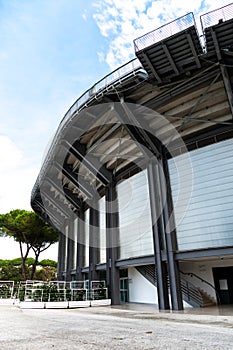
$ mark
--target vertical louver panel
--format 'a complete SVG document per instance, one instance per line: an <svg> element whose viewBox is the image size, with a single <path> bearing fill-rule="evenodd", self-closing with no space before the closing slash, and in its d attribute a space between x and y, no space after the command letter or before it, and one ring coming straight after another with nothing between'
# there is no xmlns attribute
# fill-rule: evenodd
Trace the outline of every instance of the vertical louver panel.
<svg viewBox="0 0 233 350"><path fill-rule="evenodd" d="M179 171L185 177L185 167L177 170L175 166L175 160L169 160L169 166L173 198L176 204L175 209L175 215L179 216L183 211L184 215L182 222L178 225L177 230L179 249L184 250L201 249L205 248L229 246L233 245L233 139L218 143L190 152L190 156L193 170L193 187L191 190L191 197L189 206L187 208L185 198L179 199Z"/></svg>

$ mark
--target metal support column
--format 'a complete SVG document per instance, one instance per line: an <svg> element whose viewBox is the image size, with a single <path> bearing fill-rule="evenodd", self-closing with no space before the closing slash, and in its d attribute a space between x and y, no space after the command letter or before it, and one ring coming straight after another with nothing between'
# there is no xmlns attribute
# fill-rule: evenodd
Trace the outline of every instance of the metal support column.
<svg viewBox="0 0 233 350"><path fill-rule="evenodd" d="M64 248L63 252L64 256L64 265L63 274L64 278L62 278L66 281L70 281L70 273L69 269L70 263L70 249L71 251L70 232L71 227L70 224L70 220L66 219L65 222L64 227Z"/></svg>
<svg viewBox="0 0 233 350"><path fill-rule="evenodd" d="M59 232L59 236L58 251L58 261L57 276L57 280L61 280L63 279L64 261L64 234L61 232Z"/></svg>
<svg viewBox="0 0 233 350"><path fill-rule="evenodd" d="M77 251L76 270L76 280L81 281L83 280L82 269L84 266L85 245L84 243L85 241L85 217L83 207L81 207L78 212L78 228L77 247Z"/></svg>
<svg viewBox="0 0 233 350"><path fill-rule="evenodd" d="M155 264L157 275L157 280L158 302L160 310L165 310L170 308L169 301L168 293L167 272L167 266L166 262L162 260L162 255L165 251L165 236L163 219L162 212L162 199L160 191L158 161L155 159L148 164L147 172L148 174L148 181L150 197L151 211L152 225L153 239L155 260Z"/></svg>
<svg viewBox="0 0 233 350"><path fill-rule="evenodd" d="M120 304L120 281L119 268L115 267L115 263L118 257L119 243L119 216L117 196L116 186L115 183L110 183L107 188L106 193L106 273L107 285L109 293L109 297L111 298L111 303L114 305Z"/></svg>
<svg viewBox="0 0 233 350"><path fill-rule="evenodd" d="M100 258L100 241L99 216L98 203L99 202L95 201L92 208L90 208L89 233L89 284L91 287L91 281L98 280L99 278L99 274L97 270L96 272L96 266L99 262Z"/></svg>
<svg viewBox="0 0 233 350"><path fill-rule="evenodd" d="M182 297L180 277L179 268L179 263L175 260L174 255L178 248L177 245L177 241L175 225L174 221L172 195L171 193L170 180L167 160L164 155L162 160L159 160L159 166L160 184L163 201L163 212L166 242L167 256L170 287L171 301L173 310L183 310L183 302ZM173 221L171 226L170 224L172 219Z"/></svg>
<svg viewBox="0 0 233 350"><path fill-rule="evenodd" d="M68 236L67 243L68 247L67 245L67 256L66 273L66 280L67 282L71 281L71 277L72 261L72 255L73 247L73 243L72 239Z"/></svg>
<svg viewBox="0 0 233 350"><path fill-rule="evenodd" d="M74 215L71 217L70 218L68 226L69 228L68 230L67 245L67 255L66 274L66 281L69 282L72 280L71 273L73 267L73 263L74 245Z"/></svg>

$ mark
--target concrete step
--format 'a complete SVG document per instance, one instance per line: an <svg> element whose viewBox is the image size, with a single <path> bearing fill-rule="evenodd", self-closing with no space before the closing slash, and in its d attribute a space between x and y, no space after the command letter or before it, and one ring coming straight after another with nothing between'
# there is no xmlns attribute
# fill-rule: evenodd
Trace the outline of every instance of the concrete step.
<svg viewBox="0 0 233 350"><path fill-rule="evenodd" d="M210 295L205 291L203 289L199 288L198 289L200 292L202 296L203 300L204 307L211 306L217 305L216 304L216 300Z"/></svg>

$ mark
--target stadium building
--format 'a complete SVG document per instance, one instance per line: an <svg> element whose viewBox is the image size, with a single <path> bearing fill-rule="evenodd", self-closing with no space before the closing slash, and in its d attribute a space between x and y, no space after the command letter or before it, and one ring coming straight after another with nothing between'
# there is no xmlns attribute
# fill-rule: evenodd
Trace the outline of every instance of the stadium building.
<svg viewBox="0 0 233 350"><path fill-rule="evenodd" d="M233 303L233 96L232 92L233 74L233 3L201 16L201 36L197 29L192 12L134 40L135 58L103 78L77 99L64 116L50 145L32 193L31 201L32 207L46 222L58 229L60 233L58 255L58 281L105 281L112 304L127 302L158 304L159 309L179 310L188 305L198 307Z"/></svg>

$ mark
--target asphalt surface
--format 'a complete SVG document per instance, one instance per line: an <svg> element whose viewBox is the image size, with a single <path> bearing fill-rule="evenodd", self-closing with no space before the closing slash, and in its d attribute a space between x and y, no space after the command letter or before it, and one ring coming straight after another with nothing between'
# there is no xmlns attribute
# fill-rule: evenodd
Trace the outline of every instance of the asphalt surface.
<svg viewBox="0 0 233 350"><path fill-rule="evenodd" d="M211 312L204 313L202 309L200 313L194 312L160 312L152 310L132 308L95 307L79 309L23 309L10 305L0 305L0 350L7 350L42 350L57 349L61 350L74 349L122 349L144 349L151 350L157 349L161 350L166 349L197 349L206 350L219 349L224 350L233 349L233 317L227 313L222 315Z"/></svg>

